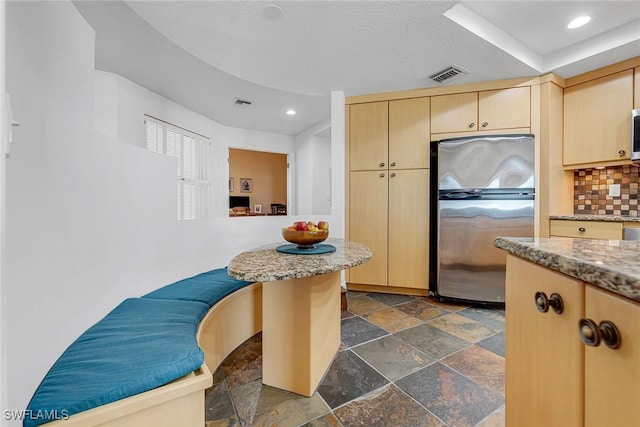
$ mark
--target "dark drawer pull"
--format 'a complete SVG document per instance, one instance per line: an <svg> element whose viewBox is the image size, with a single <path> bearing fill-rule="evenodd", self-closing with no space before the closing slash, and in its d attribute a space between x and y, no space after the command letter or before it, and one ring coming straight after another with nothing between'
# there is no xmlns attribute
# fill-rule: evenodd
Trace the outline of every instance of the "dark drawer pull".
<svg viewBox="0 0 640 427"><path fill-rule="evenodd" d="M586 228L584 227L580 227L579 226L578 231L582 233L586 231Z"/></svg>
<svg viewBox="0 0 640 427"><path fill-rule="evenodd" d="M538 311L545 313L549 310L550 306L556 314L560 314L563 312L564 306L562 298L558 293L552 293L549 299L544 292L538 291L535 295L535 303Z"/></svg>
<svg viewBox="0 0 640 427"><path fill-rule="evenodd" d="M619 330L613 322L606 320L602 321L599 325L591 319L582 318L579 322L579 331L581 339L586 346L599 347L601 340L608 347L612 349L616 349L620 347L621 343L621 339Z"/></svg>

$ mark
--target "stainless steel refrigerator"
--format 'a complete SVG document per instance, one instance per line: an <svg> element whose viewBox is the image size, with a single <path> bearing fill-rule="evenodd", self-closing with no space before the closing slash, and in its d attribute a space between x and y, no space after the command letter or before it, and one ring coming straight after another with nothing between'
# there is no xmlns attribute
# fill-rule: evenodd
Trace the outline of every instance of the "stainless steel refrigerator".
<svg viewBox="0 0 640 427"><path fill-rule="evenodd" d="M442 300L455 300L493 304L503 304L505 296L505 273L506 253L494 247L493 242L496 236L532 237L534 228L534 136L529 134L471 137L448 139L431 143L430 195L430 294Z"/></svg>

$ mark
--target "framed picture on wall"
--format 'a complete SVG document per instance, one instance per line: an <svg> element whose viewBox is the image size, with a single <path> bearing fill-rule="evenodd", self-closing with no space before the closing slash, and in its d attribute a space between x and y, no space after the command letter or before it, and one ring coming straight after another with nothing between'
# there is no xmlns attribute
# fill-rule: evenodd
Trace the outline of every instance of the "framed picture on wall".
<svg viewBox="0 0 640 427"><path fill-rule="evenodd" d="M262 213L262 208L260 204L256 204L255 206L254 204L254 213Z"/></svg>
<svg viewBox="0 0 640 427"><path fill-rule="evenodd" d="M233 186L234 182L232 177L230 177L229 180L229 192L233 192L234 190Z"/></svg>
<svg viewBox="0 0 640 427"><path fill-rule="evenodd" d="M248 178L240 178L240 192L248 193L252 192L252 179Z"/></svg>

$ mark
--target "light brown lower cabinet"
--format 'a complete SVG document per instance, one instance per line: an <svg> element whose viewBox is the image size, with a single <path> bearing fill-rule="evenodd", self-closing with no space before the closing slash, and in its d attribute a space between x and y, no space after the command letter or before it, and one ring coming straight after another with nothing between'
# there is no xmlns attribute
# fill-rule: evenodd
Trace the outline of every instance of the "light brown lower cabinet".
<svg viewBox="0 0 640 427"><path fill-rule="evenodd" d="M362 243L369 247L373 254L371 260L364 264L350 269L347 282L349 289L362 290L357 286L364 286L368 289L387 293L391 287L394 292L426 294L428 283L428 274L429 238L428 234L429 212L429 169L408 169L406 170L360 171L350 172L349 197L349 216L348 239Z"/></svg>
<svg viewBox="0 0 640 427"><path fill-rule="evenodd" d="M509 254L507 261L506 310L506 426L640 426L640 304ZM604 337L611 339L609 328L601 325L607 321L616 326L620 336L619 348L609 348ZM589 346L583 343L581 334L601 339L597 346ZM590 319L596 330L578 326ZM560 297L563 307L557 302Z"/></svg>
<svg viewBox="0 0 640 427"><path fill-rule="evenodd" d="M602 329L602 322L607 321L617 326L620 336L620 346L616 349L609 348L604 342L596 347L585 346L585 426L640 426L640 304L609 293L593 286L587 284L585 296L585 318L594 320Z"/></svg>
<svg viewBox="0 0 640 427"><path fill-rule="evenodd" d="M574 220L550 220L550 236L597 239L607 239L618 240L622 239L623 222L617 222L596 221Z"/></svg>

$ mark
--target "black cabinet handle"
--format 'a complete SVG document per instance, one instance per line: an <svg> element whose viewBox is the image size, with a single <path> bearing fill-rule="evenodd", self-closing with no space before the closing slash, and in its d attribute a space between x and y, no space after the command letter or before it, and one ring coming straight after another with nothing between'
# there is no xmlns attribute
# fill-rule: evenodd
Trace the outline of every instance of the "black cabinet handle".
<svg viewBox="0 0 640 427"><path fill-rule="evenodd" d="M619 150L618 153L620 156L624 156L626 153L626 151L624 150Z"/></svg>
<svg viewBox="0 0 640 427"><path fill-rule="evenodd" d="M475 127L475 123L470 123L468 127L470 128L474 128Z"/></svg>
<svg viewBox="0 0 640 427"><path fill-rule="evenodd" d="M564 306L562 297L557 293L552 293L550 297L549 297L543 292L540 291L535 293L535 303L537 308L539 312L546 313L551 308L556 314L560 314L564 311Z"/></svg>
<svg viewBox="0 0 640 427"><path fill-rule="evenodd" d="M484 122L482 125L483 128L488 126L488 122Z"/></svg>
<svg viewBox="0 0 640 427"><path fill-rule="evenodd" d="M586 231L586 228L584 227L579 227L578 229L579 233L580 231L581 233Z"/></svg>
<svg viewBox="0 0 640 427"><path fill-rule="evenodd" d="M380 173L379 176L381 178L385 177L385 174L384 173Z"/></svg>
<svg viewBox="0 0 640 427"><path fill-rule="evenodd" d="M394 172L390 174L390 177L395 177L396 175L396 173Z"/></svg>
<svg viewBox="0 0 640 427"><path fill-rule="evenodd" d="M600 343L601 339L598 328L597 324L593 320L589 319L579 319L579 327L580 337L584 344L588 346L597 347Z"/></svg>
<svg viewBox="0 0 640 427"><path fill-rule="evenodd" d="M613 322L606 320L602 321L599 325L591 319L582 318L579 322L579 331L581 339L585 345L595 347L599 346L602 341L610 349L616 349L620 347L621 343L621 338L619 330Z"/></svg>
<svg viewBox="0 0 640 427"><path fill-rule="evenodd" d="M599 329L601 337L606 346L612 349L616 349L620 347L621 343L621 339L619 330L613 322L605 320L599 323Z"/></svg>
<svg viewBox="0 0 640 427"><path fill-rule="evenodd" d="M384 161L383 163L382 161L379 165L379 167L384 167L385 165Z"/></svg>
<svg viewBox="0 0 640 427"><path fill-rule="evenodd" d="M396 166L396 162L392 162L390 165L391 167L395 167Z"/></svg>

